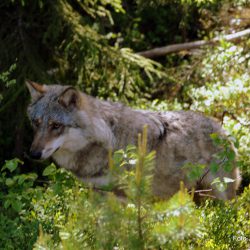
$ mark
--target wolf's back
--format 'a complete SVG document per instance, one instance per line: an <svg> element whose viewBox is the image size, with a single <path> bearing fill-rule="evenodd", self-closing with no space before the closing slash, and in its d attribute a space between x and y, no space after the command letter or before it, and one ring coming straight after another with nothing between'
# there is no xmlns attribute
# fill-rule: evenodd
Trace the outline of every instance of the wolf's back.
<svg viewBox="0 0 250 250"><path fill-rule="evenodd" d="M166 121L168 125L168 128L165 140L157 147L157 161L155 179L153 184L155 193L159 195L168 197L178 191L180 181L184 181L186 186L189 188L196 185L200 181L202 187L207 188L211 187L210 183L217 177L226 177L239 180L239 170L232 166L233 170L229 172L224 171L223 167L221 166L216 174L212 174L209 167L212 162L217 162L218 166L223 159L219 159L215 158L217 153L224 149L215 145L211 137L211 134L217 134L221 137L226 139L225 133L221 127L216 121L201 114L190 111L174 111L172 112L166 112L162 113L162 119ZM199 165L203 165L205 169L201 179L193 181L188 180L187 175L187 169L185 168L188 164ZM233 184L229 185L228 189L228 193L218 193L214 191L215 195L223 199L232 198L234 195L238 185L237 181Z"/></svg>

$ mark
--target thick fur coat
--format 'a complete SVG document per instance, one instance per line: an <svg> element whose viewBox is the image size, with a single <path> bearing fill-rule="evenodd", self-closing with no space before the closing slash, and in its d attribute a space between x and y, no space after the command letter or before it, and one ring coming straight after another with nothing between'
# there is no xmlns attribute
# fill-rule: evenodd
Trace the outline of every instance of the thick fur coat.
<svg viewBox="0 0 250 250"><path fill-rule="evenodd" d="M121 104L100 100L87 95L70 86L50 85L42 85L29 81L27 85L31 93L32 101L28 108L28 114L35 130L34 140L31 147L31 156L38 159L44 159L50 157L60 166L68 169L85 182L90 182L94 185L99 186L108 184L108 152L111 147L114 151L123 148L130 144L137 144L138 133L142 132L144 125L148 126L148 150L156 150L156 160L152 188L155 195L162 198L169 198L179 190L180 181L184 181L185 185L190 189L194 187L205 188L213 188L212 195L220 199L230 199L234 197L240 182L239 170L234 166L232 171L228 173L221 169L214 175L209 170L209 165L215 160L214 156L220 149L214 145L210 135L214 133L224 136L224 132L219 124L215 121L198 113L179 111L155 112L140 110L134 110ZM186 171L183 165L190 164L203 164L207 166L201 179L197 181L188 180ZM220 192L210 186L215 177L226 177L236 180L229 184L226 192Z"/></svg>

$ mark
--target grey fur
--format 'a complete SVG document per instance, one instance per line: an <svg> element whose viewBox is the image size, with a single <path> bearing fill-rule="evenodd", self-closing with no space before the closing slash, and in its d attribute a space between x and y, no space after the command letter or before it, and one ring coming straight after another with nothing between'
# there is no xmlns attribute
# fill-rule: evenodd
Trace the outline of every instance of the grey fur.
<svg viewBox="0 0 250 250"><path fill-rule="evenodd" d="M115 150L137 143L138 133L141 133L144 125L148 125L148 144L149 150L156 150L156 162L153 181L153 191L155 195L167 199L179 190L180 181L182 180L188 188L195 187L198 183L189 181L182 166L188 163L209 165L212 161L214 155L219 149L215 147L210 137L213 132L224 136L224 132L218 123L212 119L191 111L186 112L182 111L156 112L135 110L120 104L101 100L94 98L75 90L74 97L71 96L74 91L70 86L51 85L46 87L46 92L39 94L32 89L33 100L28 109L28 113L31 120L40 119L41 123L36 132L32 148L38 150L44 150L45 159L51 155L54 161L59 165L74 172L78 177L95 185L107 184L109 180L107 176L108 170L108 150L111 148ZM223 194L213 189L213 195L221 199L228 199L233 198L240 182L239 170L235 168L229 174L221 170L214 177L206 167L204 176L200 185L204 188L211 187L210 183L216 176L235 179L235 183L229 184L228 188ZM58 136L48 134L48 122L52 120L64 125ZM66 104L62 105L59 101L60 97ZM28 82L29 90L33 87ZM67 88L72 89L67 95Z"/></svg>

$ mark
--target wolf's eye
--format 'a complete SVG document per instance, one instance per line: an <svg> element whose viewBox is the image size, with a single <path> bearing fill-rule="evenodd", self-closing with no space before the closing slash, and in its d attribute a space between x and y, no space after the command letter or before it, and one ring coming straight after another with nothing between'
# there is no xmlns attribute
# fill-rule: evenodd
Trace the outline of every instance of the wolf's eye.
<svg viewBox="0 0 250 250"><path fill-rule="evenodd" d="M59 123L53 123L51 126L52 129L55 130L59 129L62 125Z"/></svg>

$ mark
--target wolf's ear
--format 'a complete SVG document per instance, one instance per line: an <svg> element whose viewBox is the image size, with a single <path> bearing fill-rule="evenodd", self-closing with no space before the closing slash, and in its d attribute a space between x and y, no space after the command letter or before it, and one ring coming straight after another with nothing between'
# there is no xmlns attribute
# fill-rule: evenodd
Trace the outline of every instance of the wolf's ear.
<svg viewBox="0 0 250 250"><path fill-rule="evenodd" d="M28 80L26 80L26 85L29 90L32 100L33 101L37 100L40 97L45 93L48 91L46 90L48 90L46 85L41 85L35 82Z"/></svg>
<svg viewBox="0 0 250 250"><path fill-rule="evenodd" d="M80 96L78 91L74 87L70 87L63 91L63 92L59 97L59 103L64 107L68 109L72 109L77 108L80 106Z"/></svg>

